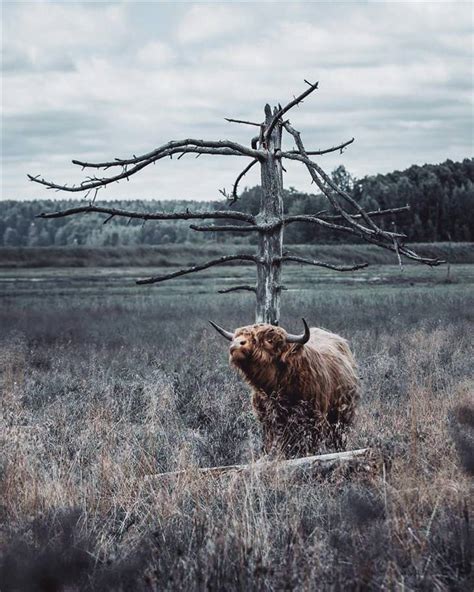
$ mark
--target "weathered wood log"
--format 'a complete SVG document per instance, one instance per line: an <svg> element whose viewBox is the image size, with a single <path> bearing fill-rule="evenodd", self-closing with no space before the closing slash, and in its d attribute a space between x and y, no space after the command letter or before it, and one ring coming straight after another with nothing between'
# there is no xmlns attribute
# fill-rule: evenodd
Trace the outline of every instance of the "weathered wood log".
<svg viewBox="0 0 474 592"><path fill-rule="evenodd" d="M191 476L219 476L228 473L258 473L274 471L278 471L289 472L324 469L324 470L331 469L340 464L351 462L360 462L367 459L371 450L370 448L365 448L348 451L304 457L286 460L265 460L247 464L220 466L214 467L187 469L176 471L147 475L144 480L149 481L168 477Z"/></svg>

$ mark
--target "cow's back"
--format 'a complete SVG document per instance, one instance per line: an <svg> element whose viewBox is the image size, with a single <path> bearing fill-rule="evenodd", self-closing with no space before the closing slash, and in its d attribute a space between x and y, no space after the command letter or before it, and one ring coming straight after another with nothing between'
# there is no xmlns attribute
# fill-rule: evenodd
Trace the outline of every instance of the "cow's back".
<svg viewBox="0 0 474 592"><path fill-rule="evenodd" d="M340 355L349 356L353 360L352 354L346 339L338 335L321 328L310 328L310 338L306 345L310 348L318 352L323 355L336 355L338 358Z"/></svg>
<svg viewBox="0 0 474 592"><path fill-rule="evenodd" d="M317 352L315 360L319 368L324 368L331 384L329 390L339 387L345 388L355 386L358 380L356 363L346 339L338 335L320 328L310 328L310 339L306 345L308 352L311 358L311 351Z"/></svg>

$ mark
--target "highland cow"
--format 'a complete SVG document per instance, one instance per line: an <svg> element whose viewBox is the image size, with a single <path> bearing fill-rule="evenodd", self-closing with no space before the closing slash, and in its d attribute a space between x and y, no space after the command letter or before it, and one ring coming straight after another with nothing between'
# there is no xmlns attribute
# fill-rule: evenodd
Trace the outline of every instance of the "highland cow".
<svg viewBox="0 0 474 592"><path fill-rule="evenodd" d="M358 396L358 379L355 362L346 339L320 328L309 328L303 318L305 329L303 335L291 335L281 328L267 324L259 324L242 327L231 333L211 322L212 326L222 335L231 342L229 356L231 365L235 367L252 388L252 404L257 417L261 423L263 434L263 451L265 455L292 457L318 453L324 447L344 449L346 429L352 421Z"/></svg>

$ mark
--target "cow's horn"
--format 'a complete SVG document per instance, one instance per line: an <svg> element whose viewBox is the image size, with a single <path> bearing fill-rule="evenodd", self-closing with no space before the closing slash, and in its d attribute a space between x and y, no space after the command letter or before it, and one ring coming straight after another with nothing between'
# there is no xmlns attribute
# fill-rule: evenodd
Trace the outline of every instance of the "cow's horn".
<svg viewBox="0 0 474 592"><path fill-rule="evenodd" d="M296 343L303 344L307 343L310 338L310 330L304 318L302 320L304 325L304 329L305 329L303 334L299 335L288 334L287 337L287 342L290 343Z"/></svg>
<svg viewBox="0 0 474 592"><path fill-rule="evenodd" d="M227 331L212 321L208 321L213 327L219 333L225 338L230 341L234 340L233 339L233 333Z"/></svg>

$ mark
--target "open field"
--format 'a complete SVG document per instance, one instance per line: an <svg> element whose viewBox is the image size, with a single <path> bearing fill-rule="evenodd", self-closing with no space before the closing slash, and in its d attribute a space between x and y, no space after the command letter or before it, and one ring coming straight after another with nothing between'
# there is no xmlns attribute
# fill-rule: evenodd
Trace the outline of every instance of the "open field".
<svg viewBox="0 0 474 592"><path fill-rule="evenodd" d="M302 315L312 324L338 332L351 340L363 379L363 395L349 447L370 446L379 451L370 467L349 474L338 470L328 478L248 475L201 480L189 476L178 481L145 482L145 474L181 468L245 462L259 456L260 434L252 413L247 389L227 366L226 345L207 325L208 318L230 328L252 321L253 300L249 294L216 295L216 290L254 277L246 266L218 268L159 286L138 287L132 282L152 269L125 267L5 269L0 270L0 384L2 399L0 574L6 590L373 590L472 590L472 484L474 445L473 355L474 265L455 264L448 279L446 268L404 267L376 264L368 269L345 275L298 266L287 268L284 283L292 289L283 293L283 326L298 332Z"/></svg>
<svg viewBox="0 0 474 592"><path fill-rule="evenodd" d="M135 285L136 280L151 275L168 274L181 268L169 265L165 267L78 267L0 268L0 298L19 296L63 295L74 294L79 291L84 295L144 297L157 299L161 302L176 296L216 294L218 290L241 284L256 284L255 267L246 265L218 266L149 287ZM308 292L307 297L313 298L315 289L319 292L342 288L354 290L370 291L374 285L378 287L377 293L389 288L431 288L443 291L451 285L454 291L469 291L474 281L474 265L464 264L451 265L448 272L447 266L433 267L414 265L405 265L401 271L397 265L373 264L367 268L353 272L338 272L314 267L293 264L284 266L282 280L286 289L283 294L283 312L294 299L294 292ZM222 295L216 302L220 304L232 299L232 295ZM252 303L252 297L247 294L239 300Z"/></svg>
<svg viewBox="0 0 474 592"><path fill-rule="evenodd" d="M186 244L169 244L157 246L105 247L4 247L0 247L0 268L65 267L119 267L186 266L210 259L239 252L255 252L255 245L237 244L235 237L228 235L219 242L208 241L204 243ZM323 245L288 245L292 255L304 256L339 264L359 263L366 262L370 264L396 264L396 257L394 253L369 244L337 244ZM419 243L411 246L419 253L429 257L437 257L455 263L474 263L474 243L465 242L451 243Z"/></svg>

